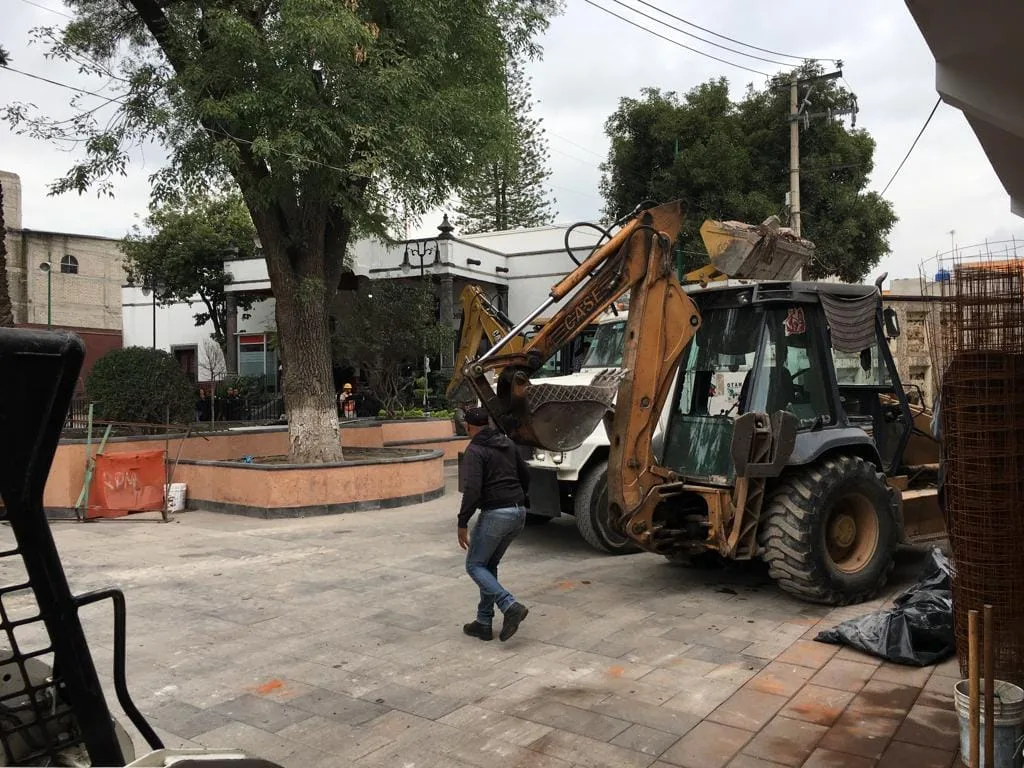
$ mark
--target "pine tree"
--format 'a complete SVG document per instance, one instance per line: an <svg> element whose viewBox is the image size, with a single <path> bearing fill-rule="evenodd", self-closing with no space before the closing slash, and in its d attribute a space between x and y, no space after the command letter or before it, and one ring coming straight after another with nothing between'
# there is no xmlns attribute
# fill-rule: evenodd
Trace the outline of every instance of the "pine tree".
<svg viewBox="0 0 1024 768"><path fill-rule="evenodd" d="M554 218L553 204L544 185L549 176L547 143L540 120L530 116L532 104L530 83L518 61L510 60L506 70L506 95L509 120L506 135L493 146L489 156L470 183L461 189L454 224L460 230L468 234L550 224Z"/></svg>
<svg viewBox="0 0 1024 768"><path fill-rule="evenodd" d="M7 268L6 231L3 208L4 202L4 191L0 183L0 327L12 327L14 323L12 308L9 291ZM6 66L9 60L9 55L4 48L0 46L0 66Z"/></svg>

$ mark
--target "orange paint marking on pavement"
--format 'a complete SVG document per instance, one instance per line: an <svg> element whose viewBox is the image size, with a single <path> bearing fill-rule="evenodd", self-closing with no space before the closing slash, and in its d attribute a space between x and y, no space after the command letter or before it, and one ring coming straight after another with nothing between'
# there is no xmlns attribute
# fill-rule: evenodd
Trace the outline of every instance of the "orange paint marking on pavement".
<svg viewBox="0 0 1024 768"><path fill-rule="evenodd" d="M616 679L620 678L624 675L625 671L624 667L618 666L612 666L607 670L607 674L611 677Z"/></svg>
<svg viewBox="0 0 1024 768"><path fill-rule="evenodd" d="M256 687L255 692L261 695L266 695L279 690L284 687L284 682L279 679L272 679Z"/></svg>

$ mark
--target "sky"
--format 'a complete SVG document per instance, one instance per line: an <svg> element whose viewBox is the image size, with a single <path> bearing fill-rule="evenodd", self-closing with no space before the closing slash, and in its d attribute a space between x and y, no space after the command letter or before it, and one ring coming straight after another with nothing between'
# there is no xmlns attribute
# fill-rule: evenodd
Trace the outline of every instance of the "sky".
<svg viewBox="0 0 1024 768"><path fill-rule="evenodd" d="M543 58L531 64L536 116L542 118L550 148L551 191L556 200L557 222L598 219L602 208L599 165L609 149L603 125L623 97L636 97L645 86L683 93L705 80L726 75L737 99L749 82L761 86L767 78L708 58L636 28L594 6L600 5L690 47L773 75L780 67L717 49L627 10L622 4L657 15L637 0L565 0L565 8L541 39ZM779 0L770 3L736 0L651 0L651 4L710 30L756 46L788 54L842 60L845 84L857 94L860 110L856 125L869 131L878 143L870 189L881 191L907 151L935 103L934 60L904 3L896 0L859 0L855 3ZM1009 199L960 111L942 104L887 195L900 219L890 235L891 252L870 276L918 277L922 263L951 247L1024 236L1024 220L1009 213ZM163 153L152 145L136 151L125 177L116 181L113 198L88 195L47 196L47 186L69 168L75 153L26 136L15 135L6 124L0 124L0 168L20 174L23 190L23 225L28 228L120 237L144 216L149 197L149 176L163 164ZM45 46L30 42L30 28L65 23L67 10L58 0L0 0L4 22L0 41L10 51L12 68L92 91L103 84L79 74L74 66L44 58ZM29 101L52 116L68 117L71 90L0 69L0 104ZM441 218L441 210L428 214L409 236L431 235ZM733 44L665 18L684 30L735 48Z"/></svg>

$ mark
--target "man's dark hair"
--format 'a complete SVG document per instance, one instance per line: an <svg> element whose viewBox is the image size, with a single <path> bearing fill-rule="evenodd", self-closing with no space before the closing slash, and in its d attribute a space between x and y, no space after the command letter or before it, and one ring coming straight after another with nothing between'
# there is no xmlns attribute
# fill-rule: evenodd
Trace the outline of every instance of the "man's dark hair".
<svg viewBox="0 0 1024 768"><path fill-rule="evenodd" d="M472 407L465 410L465 420L467 424L477 427L486 427L489 423L489 414L485 408L481 407Z"/></svg>

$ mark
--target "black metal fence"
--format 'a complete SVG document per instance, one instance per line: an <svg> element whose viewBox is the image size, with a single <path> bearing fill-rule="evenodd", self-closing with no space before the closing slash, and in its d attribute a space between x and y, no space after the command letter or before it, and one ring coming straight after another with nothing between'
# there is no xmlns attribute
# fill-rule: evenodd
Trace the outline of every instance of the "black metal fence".
<svg viewBox="0 0 1024 768"><path fill-rule="evenodd" d="M209 428L212 424L231 423L271 423L284 421L285 411L283 396L259 396L244 398L218 398L213 401L213 420L208 408L204 413L193 414L193 419L199 429ZM77 396L71 401L63 432L68 433L84 433L88 427L89 401L85 396ZM93 417L98 421L103 418L97 411Z"/></svg>

